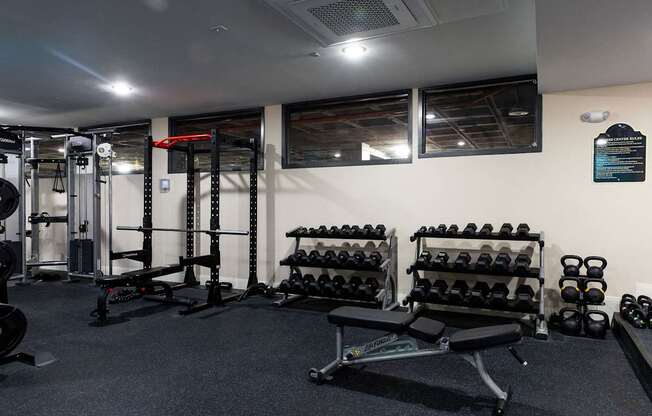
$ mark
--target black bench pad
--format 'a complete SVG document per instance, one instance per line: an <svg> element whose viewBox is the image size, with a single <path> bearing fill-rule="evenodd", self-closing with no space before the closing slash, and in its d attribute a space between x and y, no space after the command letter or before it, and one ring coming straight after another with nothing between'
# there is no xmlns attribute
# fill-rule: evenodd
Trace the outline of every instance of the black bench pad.
<svg viewBox="0 0 652 416"><path fill-rule="evenodd" d="M410 324L415 320L415 316L411 313L388 311L356 307L343 306L335 309L328 314L328 321L333 324L340 326L349 326L400 333L405 331Z"/></svg>
<svg viewBox="0 0 652 416"><path fill-rule="evenodd" d="M450 336L449 343L451 350L458 351L468 351L485 349L501 345L514 343L519 341L522 337L522 333L520 325L516 324L503 325L484 327L458 331Z"/></svg>
<svg viewBox="0 0 652 416"><path fill-rule="evenodd" d="M410 325L408 329L408 334L413 337L431 343L437 342L441 337L446 327L442 322L422 317L419 318Z"/></svg>

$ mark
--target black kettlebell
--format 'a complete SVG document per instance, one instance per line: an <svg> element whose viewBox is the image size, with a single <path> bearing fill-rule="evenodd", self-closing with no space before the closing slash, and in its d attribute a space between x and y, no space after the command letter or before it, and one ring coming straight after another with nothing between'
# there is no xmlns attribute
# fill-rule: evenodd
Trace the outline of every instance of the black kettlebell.
<svg viewBox="0 0 652 416"><path fill-rule="evenodd" d="M635 328L641 329L647 327L647 315L637 302L637 299L633 295L629 294L624 294L621 299L620 308L619 308L621 316Z"/></svg>
<svg viewBox="0 0 652 416"><path fill-rule="evenodd" d="M570 303L576 303L579 301L580 293L580 282L579 278L565 276L559 279L559 285L561 292L561 296L564 301ZM575 283L575 285L567 284L566 281Z"/></svg>
<svg viewBox="0 0 652 416"><path fill-rule="evenodd" d="M605 258L598 256L587 256L583 262L585 266L587 271L586 273L589 278L599 279L603 278L604 270L607 266L607 262ZM600 266L588 264L593 261L600 262Z"/></svg>
<svg viewBox="0 0 652 416"><path fill-rule="evenodd" d="M580 269L583 263L583 259L576 255L563 255L560 260L563 267L563 272L564 276L577 277L580 273ZM568 263L569 260L577 261L577 264L572 263Z"/></svg>
<svg viewBox="0 0 652 416"><path fill-rule="evenodd" d="M606 282L602 279L594 278L590 278L585 281L584 297L589 303L596 304L600 304L604 301L605 297L605 291L607 290L607 286ZM592 284L597 284L601 287L592 286Z"/></svg>
<svg viewBox="0 0 652 416"><path fill-rule="evenodd" d="M605 312L597 310L587 310L584 316L584 331L587 336L594 338L605 338L607 331L610 327L608 315ZM599 315L602 319L595 319L594 316Z"/></svg>
<svg viewBox="0 0 652 416"><path fill-rule="evenodd" d="M560 323L560 329L563 334L568 335L576 336L580 334L582 327L582 316L580 312L576 309L572 308L563 308L559 311Z"/></svg>

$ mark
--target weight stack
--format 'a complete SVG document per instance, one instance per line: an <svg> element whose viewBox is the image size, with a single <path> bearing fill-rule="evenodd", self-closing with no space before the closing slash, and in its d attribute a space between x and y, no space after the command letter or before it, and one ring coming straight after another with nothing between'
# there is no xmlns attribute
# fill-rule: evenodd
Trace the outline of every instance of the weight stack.
<svg viewBox="0 0 652 416"><path fill-rule="evenodd" d="M2 241L11 247L16 255L16 258L19 260L15 266L15 269L14 274L22 274L22 262L20 259L22 259L22 245L20 241L16 241L4 240L6 241Z"/></svg>
<svg viewBox="0 0 652 416"><path fill-rule="evenodd" d="M87 239L76 239L70 241L69 253L70 257L70 268L69 272L87 274L93 273L93 240Z"/></svg>

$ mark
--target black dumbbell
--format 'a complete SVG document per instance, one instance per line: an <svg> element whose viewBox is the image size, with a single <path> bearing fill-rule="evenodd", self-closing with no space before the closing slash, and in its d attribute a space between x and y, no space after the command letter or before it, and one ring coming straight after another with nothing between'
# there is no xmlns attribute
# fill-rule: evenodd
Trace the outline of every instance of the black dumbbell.
<svg viewBox="0 0 652 416"><path fill-rule="evenodd" d="M340 227L340 235L344 237L347 237L351 235L352 233L351 225L345 224Z"/></svg>
<svg viewBox="0 0 652 416"><path fill-rule="evenodd" d="M531 312L534 310L535 306L534 300L533 300L535 293L532 287L528 285L523 284L519 285L515 292L516 297L513 305L515 310L525 312Z"/></svg>
<svg viewBox="0 0 652 416"><path fill-rule="evenodd" d="M337 226L331 226L329 230L329 236L335 237L340 235L341 232L339 227Z"/></svg>
<svg viewBox="0 0 652 416"><path fill-rule="evenodd" d="M580 269L583 263L583 259L576 255L565 255L561 257L560 261L563 267L563 276L578 277L580 274ZM575 261L578 263L568 262L571 260Z"/></svg>
<svg viewBox="0 0 652 416"><path fill-rule="evenodd" d="M475 271L480 272L486 272L490 271L493 259L490 253L481 253L478 258L475 265Z"/></svg>
<svg viewBox="0 0 652 416"><path fill-rule="evenodd" d="M288 279L283 279L279 285L279 291L282 293L287 294L293 291L293 284L295 280L301 280L301 275L300 275L296 273L292 273Z"/></svg>
<svg viewBox="0 0 652 416"><path fill-rule="evenodd" d="M289 264L303 264L308 262L308 257L306 251L302 249L299 249L294 253L289 256L287 260Z"/></svg>
<svg viewBox="0 0 652 416"><path fill-rule="evenodd" d="M308 295L313 296L319 296L321 293L321 289L319 285L314 276L310 274L306 274L305 276L304 274L304 289Z"/></svg>
<svg viewBox="0 0 652 416"><path fill-rule="evenodd" d="M466 270L470 267L469 266L471 258L470 254L467 252L460 252L457 257L455 261L454 266L457 270Z"/></svg>
<svg viewBox="0 0 652 416"><path fill-rule="evenodd" d="M414 288L411 291L410 296L411 300L418 302L422 302L427 299L432 285L429 279L421 278L416 281Z"/></svg>
<svg viewBox="0 0 652 416"><path fill-rule="evenodd" d="M428 251L422 251L416 261L416 266L420 268L427 268L430 266L432 258L432 254Z"/></svg>
<svg viewBox="0 0 652 416"><path fill-rule="evenodd" d="M573 308L562 308L559 312L560 328L561 332L566 335L576 336L580 334L582 329L582 320L583 322L582 314L577 309Z"/></svg>
<svg viewBox="0 0 652 416"><path fill-rule="evenodd" d="M307 284L305 284L315 280L313 275L309 274L305 274L302 278L298 278L293 281L292 286L292 292L298 294L306 294L307 292Z"/></svg>
<svg viewBox="0 0 652 416"><path fill-rule="evenodd" d="M305 227L299 227L295 230L295 234L298 236L304 236L308 234L308 229Z"/></svg>
<svg viewBox="0 0 652 416"><path fill-rule="evenodd" d="M496 257L493 266L493 270L498 273L506 273L509 271L509 267L511 262L511 258L508 253L499 253Z"/></svg>
<svg viewBox="0 0 652 416"><path fill-rule="evenodd" d="M447 226L444 224L439 224L438 226L431 231L429 228L429 232L433 232L431 233L438 236L442 236L446 234L447 230Z"/></svg>
<svg viewBox="0 0 652 416"><path fill-rule="evenodd" d="M353 255L353 256L348 259L347 265L351 267L360 267L364 266L366 258L366 256L364 252L360 250L356 250Z"/></svg>
<svg viewBox="0 0 652 416"><path fill-rule="evenodd" d="M351 235L356 237L360 237L363 236L363 232L361 227L357 225L353 225L351 228Z"/></svg>
<svg viewBox="0 0 652 416"><path fill-rule="evenodd" d="M463 280L456 280L450 290L448 294L448 303L455 305L460 305L464 303L467 294L468 288L468 284Z"/></svg>
<svg viewBox="0 0 652 416"><path fill-rule="evenodd" d="M377 269L382 263L382 256L378 251L374 251L369 254L369 256L364 260L364 264L366 268L373 269Z"/></svg>
<svg viewBox="0 0 652 416"><path fill-rule="evenodd" d="M329 232L328 228L324 225L320 225L317 229L317 235L320 236L326 236L330 233Z"/></svg>
<svg viewBox="0 0 652 416"><path fill-rule="evenodd" d="M488 302L491 308L498 309L505 309L508 305L508 300L509 290L506 284L502 283L495 283L492 287L489 296L489 300Z"/></svg>
<svg viewBox="0 0 652 416"><path fill-rule="evenodd" d="M325 260L323 256L316 250L311 250L308 256L308 261L310 265L310 266L317 267L321 267L325 266Z"/></svg>
<svg viewBox="0 0 652 416"><path fill-rule="evenodd" d="M328 297L333 297L335 294L335 288L331 279L328 274L321 274L318 279L317 282L321 296Z"/></svg>
<svg viewBox="0 0 652 416"><path fill-rule="evenodd" d="M328 250L323 254L323 259L324 265L329 266L336 266L340 263L339 262L337 255L333 250Z"/></svg>
<svg viewBox="0 0 652 416"><path fill-rule="evenodd" d="M343 250L338 253L337 257L338 261L340 267L345 267L349 261L350 257L351 257L349 253L347 251Z"/></svg>
<svg viewBox="0 0 652 416"><path fill-rule="evenodd" d="M474 223L468 223L462 232L463 236L475 236L477 229L477 225Z"/></svg>
<svg viewBox="0 0 652 416"><path fill-rule="evenodd" d="M373 235L374 233L374 227L370 224L365 224L362 229L363 235L368 236Z"/></svg>
<svg viewBox="0 0 652 416"><path fill-rule="evenodd" d="M481 228L478 235L486 237L491 235L493 231L493 227L491 224L485 223Z"/></svg>
<svg viewBox="0 0 652 416"><path fill-rule="evenodd" d="M307 235L310 237L317 237L319 233L319 231L317 228L311 227L308 230Z"/></svg>
<svg viewBox="0 0 652 416"><path fill-rule="evenodd" d="M529 225L525 223L520 223L517 227L515 234L516 236L521 238L525 238L529 237L529 233L530 229Z"/></svg>
<svg viewBox="0 0 652 416"><path fill-rule="evenodd" d="M583 263L586 268L586 273L587 277L597 279L603 278L604 270L607 266L607 262L605 258L598 256L587 256L583 261ZM595 261L601 262L599 266L589 263Z"/></svg>
<svg viewBox="0 0 652 416"><path fill-rule="evenodd" d="M417 231L416 233L419 234L426 234L428 231L428 227L424 226L421 226ZM430 227L433 228L434 230L434 227Z"/></svg>
<svg viewBox="0 0 652 416"><path fill-rule="evenodd" d="M439 279L432 284L427 296L427 301L434 303L446 303L447 297L448 286L445 280Z"/></svg>
<svg viewBox="0 0 652 416"><path fill-rule="evenodd" d="M575 277L567 276L563 276L559 281L559 287L561 291L561 296L564 301L570 303L577 303L580 297L581 285L579 278Z"/></svg>
<svg viewBox="0 0 652 416"><path fill-rule="evenodd" d="M589 278L584 281L584 298L588 303L595 304L602 304L605 298L605 293L607 289L607 283L603 279L599 278Z"/></svg>
<svg viewBox="0 0 652 416"><path fill-rule="evenodd" d="M518 254L514 262L514 271L516 275L523 276L527 275L530 271L531 259L529 255L522 253Z"/></svg>
<svg viewBox="0 0 652 416"><path fill-rule="evenodd" d="M382 237L385 236L386 230L386 226L383 224L377 224L374 230L374 235L378 237Z"/></svg>
<svg viewBox="0 0 652 416"><path fill-rule="evenodd" d="M468 299L469 305L476 307L482 307L486 305L487 297L490 291L489 285L485 282L479 281L471 288Z"/></svg>
<svg viewBox="0 0 652 416"><path fill-rule="evenodd" d="M347 283L343 284L341 288L340 293L343 298L354 298L358 288L362 282L361 278L358 276L352 276Z"/></svg>
<svg viewBox="0 0 652 416"><path fill-rule="evenodd" d="M434 259L432 261L432 267L436 269L442 270L447 268L448 266L449 257L447 253L442 251L438 252Z"/></svg>
<svg viewBox="0 0 652 416"><path fill-rule="evenodd" d="M378 291L379 287L379 283L377 279L373 278L367 278L364 283L359 285L356 292L356 297L362 300L369 300L373 299Z"/></svg>
<svg viewBox="0 0 652 416"><path fill-rule="evenodd" d="M602 339L605 338L607 331L610 327L608 315L605 312L596 310L587 310L584 315L584 331L587 336L594 338L598 338ZM595 316L601 317L600 319L596 319Z"/></svg>
<svg viewBox="0 0 652 416"><path fill-rule="evenodd" d="M513 228L513 226L509 223L504 223L501 227L499 231L499 235L502 237L507 237L511 236Z"/></svg>
<svg viewBox="0 0 652 416"><path fill-rule="evenodd" d="M459 227L455 224L451 224L446 231L446 235L457 235L459 231Z"/></svg>
<svg viewBox="0 0 652 416"><path fill-rule="evenodd" d="M341 275L337 275L332 278L332 282L335 293L335 296L340 297L341 295L341 289L344 284L346 284L345 278Z"/></svg>

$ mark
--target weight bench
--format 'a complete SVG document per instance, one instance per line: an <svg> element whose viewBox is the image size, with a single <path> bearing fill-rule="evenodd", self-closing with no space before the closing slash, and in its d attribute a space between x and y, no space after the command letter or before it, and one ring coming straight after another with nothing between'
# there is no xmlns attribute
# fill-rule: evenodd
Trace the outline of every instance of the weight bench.
<svg viewBox="0 0 652 416"><path fill-rule="evenodd" d="M410 313L352 307L340 307L328 313L328 321L336 326L336 359L320 370L314 368L309 370L310 379L318 384L332 379L332 374L344 367L360 364L423 357L453 353L458 354L476 368L482 380L497 398L495 415L503 415L511 395L509 387L506 392L499 388L487 372L480 354L482 350L497 347L506 346L521 365L526 366L527 362L522 359L512 346L523 338L519 324L498 325L458 331L447 337L442 337L446 326L438 321L422 317L417 318L414 314ZM344 327L354 327L385 331L389 333L360 346L344 346L343 341ZM435 345L430 348L419 348L415 338Z"/></svg>

